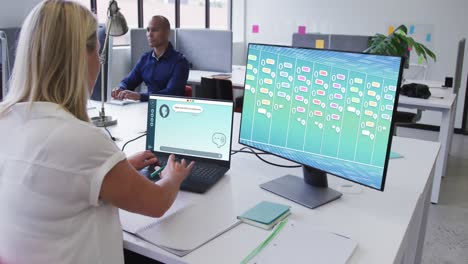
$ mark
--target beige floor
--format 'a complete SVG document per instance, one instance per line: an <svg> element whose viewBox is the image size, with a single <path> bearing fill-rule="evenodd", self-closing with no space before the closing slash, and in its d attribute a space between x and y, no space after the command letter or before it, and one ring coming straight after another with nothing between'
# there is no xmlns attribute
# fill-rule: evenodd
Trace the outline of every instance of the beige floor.
<svg viewBox="0 0 468 264"><path fill-rule="evenodd" d="M422 263L427 264L468 264L468 136L464 136L456 134L453 138L453 142L451 152L448 159L447 174L442 180L439 201L439 203L430 207L428 223ZM429 131L403 128L400 128L397 132L399 136L410 137L433 141L437 141L438 133Z"/></svg>

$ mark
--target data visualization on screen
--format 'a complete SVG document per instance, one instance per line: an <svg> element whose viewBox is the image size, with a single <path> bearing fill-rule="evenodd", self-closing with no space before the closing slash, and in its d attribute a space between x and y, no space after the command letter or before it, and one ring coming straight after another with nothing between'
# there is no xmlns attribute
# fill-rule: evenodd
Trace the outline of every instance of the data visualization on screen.
<svg viewBox="0 0 468 264"><path fill-rule="evenodd" d="M240 136L240 143L251 146L377 189L382 189L386 171L387 157L390 145L392 115L397 102L397 90L401 68L401 57L395 57L325 50L307 49L255 44L249 44L244 97Z"/></svg>

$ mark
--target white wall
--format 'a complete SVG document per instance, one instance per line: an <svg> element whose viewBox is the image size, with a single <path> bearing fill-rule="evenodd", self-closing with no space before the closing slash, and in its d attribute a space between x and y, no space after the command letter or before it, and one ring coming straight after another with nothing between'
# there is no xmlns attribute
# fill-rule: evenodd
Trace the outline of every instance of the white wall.
<svg viewBox="0 0 468 264"><path fill-rule="evenodd" d="M432 42L433 51L437 54L437 62L429 64L427 79L436 80L444 80L444 76L454 76L458 40L464 37L468 39L468 17L466 13L468 9L468 1L462 0L441 1L437 0L395 0L391 1L373 0L293 0L289 1L279 0L250 0L245 2L246 22L245 32L246 36L246 43L253 42L291 45L292 34L296 32L299 25L305 25L308 32L315 32L339 34L372 35L378 32L386 34L389 24L425 24L434 26ZM468 68L468 56L465 56L463 75L457 110L455 127L461 127L461 123L466 84L466 79ZM426 111L423 115L422 123L440 125L438 113L430 113ZM258 24L260 33L252 34L252 24Z"/></svg>

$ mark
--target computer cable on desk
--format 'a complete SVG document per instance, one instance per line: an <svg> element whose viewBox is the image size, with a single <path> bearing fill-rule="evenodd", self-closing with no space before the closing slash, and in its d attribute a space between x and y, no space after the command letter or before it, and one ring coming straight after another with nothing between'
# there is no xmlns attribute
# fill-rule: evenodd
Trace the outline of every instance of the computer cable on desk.
<svg viewBox="0 0 468 264"><path fill-rule="evenodd" d="M236 153L241 153L254 154L257 158L266 163L270 165L271 165L284 168L296 168L303 167L300 165L285 165L273 163L264 159L265 158L260 157L260 155L271 155L270 153L262 152L255 152L252 148L246 147L244 147L239 150L233 150L231 153L231 155L238 154ZM245 151L245 149L249 150L250 151Z"/></svg>
<svg viewBox="0 0 468 264"><path fill-rule="evenodd" d="M111 132L108 130L107 126L104 126L105 131L107 132L112 140L114 141L118 140L116 138L112 136Z"/></svg>
<svg viewBox="0 0 468 264"><path fill-rule="evenodd" d="M122 151L124 151L124 150L126 146L126 145L147 135L147 133L145 133L137 137L126 142L122 147Z"/></svg>

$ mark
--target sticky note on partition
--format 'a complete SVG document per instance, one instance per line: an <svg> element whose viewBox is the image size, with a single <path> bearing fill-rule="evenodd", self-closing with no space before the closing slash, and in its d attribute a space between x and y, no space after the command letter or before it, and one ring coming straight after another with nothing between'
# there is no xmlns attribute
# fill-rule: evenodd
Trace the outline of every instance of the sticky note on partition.
<svg viewBox="0 0 468 264"><path fill-rule="evenodd" d="M306 27L304 26L299 26L298 29L298 33L302 35L306 34Z"/></svg>
<svg viewBox="0 0 468 264"><path fill-rule="evenodd" d="M317 39L315 42L315 48L322 49L324 49L324 45L325 43L323 39Z"/></svg>
<svg viewBox="0 0 468 264"><path fill-rule="evenodd" d="M389 26L388 29L388 35L392 34L394 31L394 27L393 26Z"/></svg>
<svg viewBox="0 0 468 264"><path fill-rule="evenodd" d="M414 25L410 25L409 32L409 34L414 34L415 30L415 26Z"/></svg>
<svg viewBox="0 0 468 264"><path fill-rule="evenodd" d="M432 36L431 32L430 34L429 32L426 36L426 40L427 42L431 42Z"/></svg>
<svg viewBox="0 0 468 264"><path fill-rule="evenodd" d="M259 33L259 25L255 24L256 25L252 25L252 33Z"/></svg>

